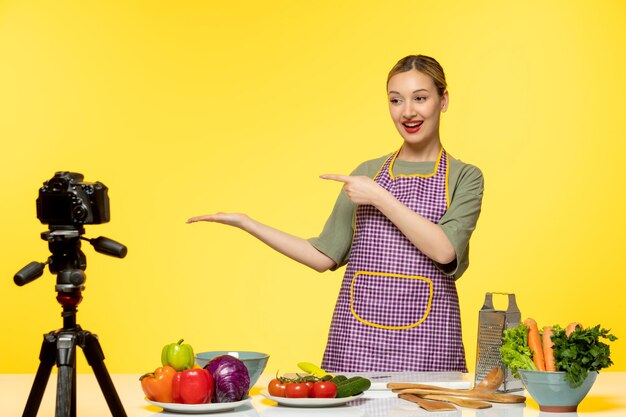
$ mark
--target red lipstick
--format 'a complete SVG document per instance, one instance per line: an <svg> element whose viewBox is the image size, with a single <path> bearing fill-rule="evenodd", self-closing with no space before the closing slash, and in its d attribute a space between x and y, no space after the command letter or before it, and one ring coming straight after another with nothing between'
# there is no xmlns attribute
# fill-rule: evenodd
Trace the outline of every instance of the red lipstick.
<svg viewBox="0 0 626 417"><path fill-rule="evenodd" d="M417 133L421 128L421 126L423 122L423 120L410 120L402 123L402 124L404 128L407 133L412 134Z"/></svg>

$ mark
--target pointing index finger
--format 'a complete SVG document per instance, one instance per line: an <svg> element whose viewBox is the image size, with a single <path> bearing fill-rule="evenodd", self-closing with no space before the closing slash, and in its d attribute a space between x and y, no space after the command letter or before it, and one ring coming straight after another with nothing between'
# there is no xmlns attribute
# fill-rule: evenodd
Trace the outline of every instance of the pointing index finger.
<svg viewBox="0 0 626 417"><path fill-rule="evenodd" d="M350 181L351 177L352 176L347 175L333 174L323 174L325 175L320 175L320 178L328 180L342 182L346 183Z"/></svg>

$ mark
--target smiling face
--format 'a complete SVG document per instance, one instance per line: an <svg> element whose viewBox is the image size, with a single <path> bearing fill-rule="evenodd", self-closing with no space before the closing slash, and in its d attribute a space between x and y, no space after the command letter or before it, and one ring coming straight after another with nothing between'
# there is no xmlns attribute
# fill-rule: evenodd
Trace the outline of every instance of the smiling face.
<svg viewBox="0 0 626 417"><path fill-rule="evenodd" d="M390 78L388 84L388 96L390 113L393 121L398 131L403 138L406 146L402 146L427 157L434 152L438 152L440 145L439 133L440 113L446 111L448 103L448 94L446 90L440 95L431 76L414 69L408 71L397 73Z"/></svg>

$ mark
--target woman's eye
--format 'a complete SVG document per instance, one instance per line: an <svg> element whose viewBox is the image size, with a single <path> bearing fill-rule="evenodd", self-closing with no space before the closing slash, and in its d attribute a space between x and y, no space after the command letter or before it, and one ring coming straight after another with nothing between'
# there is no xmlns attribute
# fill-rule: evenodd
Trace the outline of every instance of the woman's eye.
<svg viewBox="0 0 626 417"><path fill-rule="evenodd" d="M423 96L417 96L416 98L415 96L415 101L420 102L421 102L425 101L427 97Z"/></svg>
<svg viewBox="0 0 626 417"><path fill-rule="evenodd" d="M396 98L391 98L390 101L391 104L398 104L402 101L400 99Z"/></svg>

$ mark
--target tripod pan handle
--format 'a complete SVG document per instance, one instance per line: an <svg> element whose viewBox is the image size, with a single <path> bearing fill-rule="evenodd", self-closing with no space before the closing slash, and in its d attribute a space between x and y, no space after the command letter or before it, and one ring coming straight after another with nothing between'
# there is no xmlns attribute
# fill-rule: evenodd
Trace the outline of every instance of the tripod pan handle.
<svg viewBox="0 0 626 417"><path fill-rule="evenodd" d="M46 263L44 263L33 261L20 270L19 272L15 274L14 279L15 285L22 286L36 279L42 275L46 265Z"/></svg>
<svg viewBox="0 0 626 417"><path fill-rule="evenodd" d="M127 251L127 247L124 245L106 237L102 236L94 239L89 240L97 252L111 256L122 258L126 257Z"/></svg>

